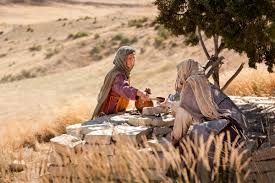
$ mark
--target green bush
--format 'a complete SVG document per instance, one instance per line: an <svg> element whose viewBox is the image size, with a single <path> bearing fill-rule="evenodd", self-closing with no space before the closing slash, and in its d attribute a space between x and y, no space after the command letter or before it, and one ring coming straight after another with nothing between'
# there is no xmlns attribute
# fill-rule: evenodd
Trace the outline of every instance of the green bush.
<svg viewBox="0 0 275 183"><path fill-rule="evenodd" d="M145 17L140 19L130 20L128 22L128 26L131 27L136 26L134 27L141 28L142 27L144 23L148 21L148 19L149 18Z"/></svg>
<svg viewBox="0 0 275 183"><path fill-rule="evenodd" d="M72 33L68 35L68 39L76 39L88 36L88 33L84 32L78 32L74 34L72 34Z"/></svg>
<svg viewBox="0 0 275 183"><path fill-rule="evenodd" d="M121 33L116 35L111 39L114 41L120 41L119 45L129 45L137 42L138 41L137 37L134 37L131 39L127 37L124 37Z"/></svg>

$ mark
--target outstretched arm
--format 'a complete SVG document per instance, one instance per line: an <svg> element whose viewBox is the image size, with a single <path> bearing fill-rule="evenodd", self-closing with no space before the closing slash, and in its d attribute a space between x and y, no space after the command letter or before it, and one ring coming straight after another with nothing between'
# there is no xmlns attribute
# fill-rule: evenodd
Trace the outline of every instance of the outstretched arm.
<svg viewBox="0 0 275 183"><path fill-rule="evenodd" d="M120 95L126 98L131 100L135 100L135 97L136 99L138 89L135 88L129 85L129 83L124 77L122 74L118 74L115 79L113 83L112 90L119 94Z"/></svg>
<svg viewBox="0 0 275 183"><path fill-rule="evenodd" d="M149 97L146 93L139 90L134 87L130 86L128 81L125 79L123 75L119 74L120 75L117 75L115 79L113 84L112 89L114 91L120 95L128 99L132 100L136 100L137 96L141 97L144 100L148 100L149 98Z"/></svg>

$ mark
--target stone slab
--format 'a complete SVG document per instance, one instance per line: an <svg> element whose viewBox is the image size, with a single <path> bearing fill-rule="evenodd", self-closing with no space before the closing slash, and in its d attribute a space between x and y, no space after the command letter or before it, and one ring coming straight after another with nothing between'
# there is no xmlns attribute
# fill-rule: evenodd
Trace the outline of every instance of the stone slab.
<svg viewBox="0 0 275 183"><path fill-rule="evenodd" d="M172 130L172 129L168 127L155 127L153 130L153 135L158 136L164 136L173 131Z"/></svg>
<svg viewBox="0 0 275 183"><path fill-rule="evenodd" d="M264 149L262 150L257 151L252 154L252 160L255 161L259 161L268 160L275 159L275 146L272 146L274 147ZM274 166L275 168L275 163Z"/></svg>
<svg viewBox="0 0 275 183"><path fill-rule="evenodd" d="M86 135L91 132L101 130L106 130L114 127L113 126L111 123L102 123L102 124L86 125L81 127L80 133L85 136Z"/></svg>
<svg viewBox="0 0 275 183"><path fill-rule="evenodd" d="M91 120L87 121L82 123L82 126L90 125L101 124L111 122L111 118L114 116L117 116L117 114L110 114L112 115L107 115Z"/></svg>
<svg viewBox="0 0 275 183"><path fill-rule="evenodd" d="M77 150L77 146L78 146L85 143L85 142L78 138L70 135L64 134L61 135L50 139L51 145L52 143L53 148L57 153L64 154L69 154L74 153L75 150Z"/></svg>
<svg viewBox="0 0 275 183"><path fill-rule="evenodd" d="M84 125L80 123L79 124L71 125L67 127L66 128L66 132L69 136L70 135L80 138L84 138L85 135L93 131L102 130L107 129L113 127L113 124L112 124L108 122L103 122L105 123L99 124Z"/></svg>
<svg viewBox="0 0 275 183"><path fill-rule="evenodd" d="M124 114L120 115L117 115L110 118L111 123L118 125L121 124L126 123L130 120L128 119L134 116L127 113Z"/></svg>
<svg viewBox="0 0 275 183"><path fill-rule="evenodd" d="M148 116L137 116L139 117L134 117L129 119L128 124L135 126L172 126L174 123L175 118L173 117L168 117L160 116L162 117Z"/></svg>
<svg viewBox="0 0 275 183"><path fill-rule="evenodd" d="M66 134L77 137L78 138L82 139L83 137L81 133L81 123L78 124L70 125L66 127Z"/></svg>
<svg viewBox="0 0 275 183"><path fill-rule="evenodd" d="M155 106L157 107L144 107L142 111L142 115L147 115L152 116L157 115L163 113L168 113L168 109L160 106Z"/></svg>
<svg viewBox="0 0 275 183"><path fill-rule="evenodd" d="M111 144L111 138L113 134L113 128L109 128L107 129L92 131L89 133L85 135L84 140L89 144L96 145L94 144L104 145Z"/></svg>
<svg viewBox="0 0 275 183"><path fill-rule="evenodd" d="M134 143L134 144L138 143L138 144L142 142L143 138L147 138L148 135L152 132L152 128L147 126L138 126L138 127L126 125L119 125L114 127L114 131L112 139L117 142L127 142Z"/></svg>

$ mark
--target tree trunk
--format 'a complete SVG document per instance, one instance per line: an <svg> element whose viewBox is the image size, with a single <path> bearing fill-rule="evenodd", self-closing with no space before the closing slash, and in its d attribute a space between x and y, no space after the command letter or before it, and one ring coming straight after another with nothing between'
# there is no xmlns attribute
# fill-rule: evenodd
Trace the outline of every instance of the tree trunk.
<svg viewBox="0 0 275 183"><path fill-rule="evenodd" d="M212 76L212 77L214 81L214 85L220 88L219 73L220 67L219 66L215 68L213 73Z"/></svg>
<svg viewBox="0 0 275 183"><path fill-rule="evenodd" d="M214 52L215 50L214 57L214 62L219 62L219 60L218 56L219 54L218 49L219 45L218 47L219 41L218 43L219 37L219 36L215 34L213 37L214 45ZM218 66L214 68L214 73L213 71L212 77L214 81L214 85L220 88L219 76L220 64L218 64Z"/></svg>
<svg viewBox="0 0 275 183"><path fill-rule="evenodd" d="M199 40L203 49L204 52L208 60L210 59L210 54L209 56L208 50L207 50L202 37L200 28L198 27L197 26L198 33L197 31L199 39Z"/></svg>
<svg viewBox="0 0 275 183"><path fill-rule="evenodd" d="M225 84L222 89L223 90L225 90L229 85L241 71L243 69L244 63L242 63L237 70Z"/></svg>

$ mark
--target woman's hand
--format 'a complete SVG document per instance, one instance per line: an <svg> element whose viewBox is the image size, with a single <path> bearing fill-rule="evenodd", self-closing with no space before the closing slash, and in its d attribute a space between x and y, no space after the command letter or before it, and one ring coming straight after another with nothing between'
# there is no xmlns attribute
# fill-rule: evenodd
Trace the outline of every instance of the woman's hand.
<svg viewBox="0 0 275 183"><path fill-rule="evenodd" d="M145 92L139 91L138 89L137 93L137 97L138 95L142 101L149 101L150 99L149 94Z"/></svg>

